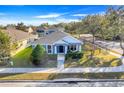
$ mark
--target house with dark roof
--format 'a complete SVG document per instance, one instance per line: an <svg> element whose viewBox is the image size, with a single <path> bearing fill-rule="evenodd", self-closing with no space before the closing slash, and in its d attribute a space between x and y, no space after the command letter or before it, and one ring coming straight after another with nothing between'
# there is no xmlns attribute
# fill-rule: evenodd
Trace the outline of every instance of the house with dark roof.
<svg viewBox="0 0 124 93"><path fill-rule="evenodd" d="M48 27L50 28L44 27L38 27L36 30L37 33L39 37L41 37L45 36L54 32L59 31L62 29L60 28L55 27L57 28L54 27Z"/></svg>
<svg viewBox="0 0 124 93"><path fill-rule="evenodd" d="M33 42L32 46L34 46L34 47L38 44L43 45L46 50L47 53L50 54L65 54L69 51L81 51L81 46L83 43L83 42L73 37L69 34L63 31L55 31L51 33L47 35L46 35L43 37L41 37L37 40Z"/></svg>

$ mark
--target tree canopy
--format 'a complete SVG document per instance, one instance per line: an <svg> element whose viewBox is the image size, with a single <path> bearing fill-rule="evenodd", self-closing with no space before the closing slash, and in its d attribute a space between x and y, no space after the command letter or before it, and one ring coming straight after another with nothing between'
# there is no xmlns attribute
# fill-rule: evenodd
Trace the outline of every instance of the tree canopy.
<svg viewBox="0 0 124 93"><path fill-rule="evenodd" d="M21 22L22 23L18 23L16 27L16 29L24 31L28 30L27 29L27 28L25 24Z"/></svg>
<svg viewBox="0 0 124 93"><path fill-rule="evenodd" d="M4 32L0 31L0 61L3 62L8 62L8 60L10 57L10 37L6 34Z"/></svg>
<svg viewBox="0 0 124 93"><path fill-rule="evenodd" d="M59 22L58 27L59 25L65 28L65 32L66 31L72 34L95 34L95 36L99 38L103 38L107 40L112 40L116 38L117 36L118 38L119 33L120 33L124 32L123 27L124 29L124 21L123 23L124 19L124 6L112 6L110 7L106 10L104 14L99 14L89 15L79 20L79 22L62 23L60 24Z"/></svg>

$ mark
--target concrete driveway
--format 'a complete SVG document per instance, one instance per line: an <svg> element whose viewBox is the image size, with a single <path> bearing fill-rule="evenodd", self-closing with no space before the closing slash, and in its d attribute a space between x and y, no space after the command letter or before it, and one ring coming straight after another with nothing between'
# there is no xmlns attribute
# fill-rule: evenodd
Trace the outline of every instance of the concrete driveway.
<svg viewBox="0 0 124 93"><path fill-rule="evenodd" d="M100 46L105 48L110 49L121 54L123 53L123 52L120 46L120 42L110 41L106 41L96 40L95 43L96 44Z"/></svg>

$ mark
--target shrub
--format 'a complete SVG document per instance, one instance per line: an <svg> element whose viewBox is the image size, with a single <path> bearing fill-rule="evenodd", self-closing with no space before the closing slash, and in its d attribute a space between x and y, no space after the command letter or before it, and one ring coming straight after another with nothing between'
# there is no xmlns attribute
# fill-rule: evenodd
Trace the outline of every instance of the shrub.
<svg viewBox="0 0 124 93"><path fill-rule="evenodd" d="M32 52L31 56L31 60L33 64L38 66L39 65L40 65L42 60L45 55L45 48L44 50L43 46L39 45L37 45Z"/></svg>
<svg viewBox="0 0 124 93"><path fill-rule="evenodd" d="M66 59L72 58L73 59L80 59L83 55L83 53L78 51L72 52L73 51L69 51L66 55Z"/></svg>
<svg viewBox="0 0 124 93"><path fill-rule="evenodd" d="M121 60L115 60L117 61L113 61L111 64L112 67L118 66L122 65L122 64Z"/></svg>

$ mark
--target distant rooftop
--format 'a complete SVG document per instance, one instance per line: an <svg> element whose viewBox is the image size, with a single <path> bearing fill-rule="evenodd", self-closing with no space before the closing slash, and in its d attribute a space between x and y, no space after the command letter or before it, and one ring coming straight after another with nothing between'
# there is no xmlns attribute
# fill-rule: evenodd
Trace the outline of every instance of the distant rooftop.
<svg viewBox="0 0 124 93"><path fill-rule="evenodd" d="M12 27L9 27L5 30L2 31L6 33L11 37L11 41L14 42L19 41L30 38L30 37L34 37L35 35L30 34L21 30L18 30Z"/></svg>

